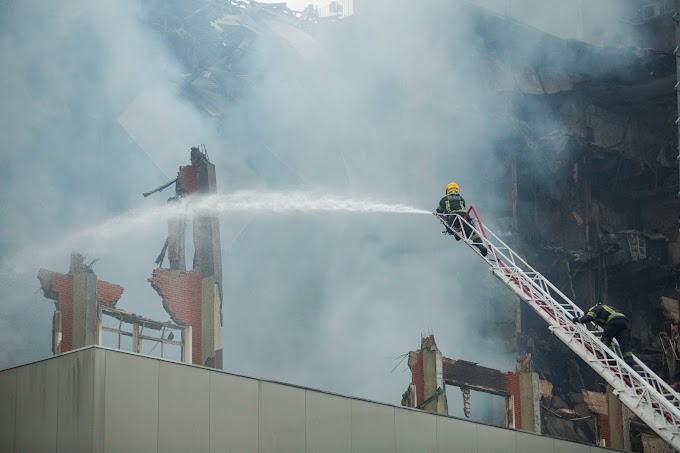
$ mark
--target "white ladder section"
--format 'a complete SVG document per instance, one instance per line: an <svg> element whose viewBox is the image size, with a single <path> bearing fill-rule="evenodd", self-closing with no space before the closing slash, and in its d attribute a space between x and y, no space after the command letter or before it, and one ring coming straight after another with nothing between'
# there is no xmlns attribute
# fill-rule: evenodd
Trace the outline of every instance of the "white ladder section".
<svg viewBox="0 0 680 453"><path fill-rule="evenodd" d="M613 393L632 411L664 440L680 452L680 395L635 356L634 360L639 369L634 369L626 364L623 359L599 340L599 331L589 331L585 325L572 322L572 318L581 316L584 312L558 289L516 253L495 234L482 224L472 205L464 218L459 215L458 236L466 243L490 266L491 272L547 322L552 333L580 357L613 388ZM473 245L473 238L476 234L475 242L482 242L489 252L483 256L477 246ZM445 226L445 215L435 214ZM477 226L468 219L473 212Z"/></svg>

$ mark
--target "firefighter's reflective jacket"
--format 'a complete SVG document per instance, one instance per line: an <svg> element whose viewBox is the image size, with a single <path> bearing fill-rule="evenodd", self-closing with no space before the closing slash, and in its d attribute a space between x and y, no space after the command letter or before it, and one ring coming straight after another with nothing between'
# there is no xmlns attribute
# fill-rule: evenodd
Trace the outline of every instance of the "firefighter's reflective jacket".
<svg viewBox="0 0 680 453"><path fill-rule="evenodd" d="M437 208L436 207L436 212L443 214L455 214L464 215L466 211L466 206L465 201L461 195L457 194L449 194L441 199Z"/></svg>
<svg viewBox="0 0 680 453"><path fill-rule="evenodd" d="M595 322L598 326L603 326L617 319L627 319L625 315L619 312L614 308L610 306L602 304L598 304L590 308L583 316L578 319L580 323Z"/></svg>

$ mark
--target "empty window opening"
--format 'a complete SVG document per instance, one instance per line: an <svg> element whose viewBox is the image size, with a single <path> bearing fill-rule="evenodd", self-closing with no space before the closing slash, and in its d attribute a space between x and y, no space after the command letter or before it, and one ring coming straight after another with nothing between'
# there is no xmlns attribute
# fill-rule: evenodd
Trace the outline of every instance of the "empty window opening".
<svg viewBox="0 0 680 453"><path fill-rule="evenodd" d="M501 427L508 427L511 419L509 412L510 408L509 403L509 398L503 395L490 393L467 388L462 388L450 385L446 385L446 392L448 411L449 415L461 418L467 418L472 421L484 423Z"/></svg>

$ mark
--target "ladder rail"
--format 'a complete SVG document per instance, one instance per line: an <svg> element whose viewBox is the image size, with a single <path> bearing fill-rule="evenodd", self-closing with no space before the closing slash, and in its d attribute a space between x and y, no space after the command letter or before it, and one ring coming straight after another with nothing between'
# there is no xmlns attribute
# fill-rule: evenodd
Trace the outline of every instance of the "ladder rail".
<svg viewBox="0 0 680 453"><path fill-rule="evenodd" d="M562 303L556 299L557 305L569 316L575 317L583 315L583 311L577 306L565 295L548 280L543 276L532 268L525 260L518 255L493 232L486 228L485 232L490 233L495 240L502 244L503 248L508 250L511 254L516 256L516 260L513 261L519 260L522 264L531 270L530 272L535 272L536 276L535 280L539 280L547 288L539 288L544 293L551 298L550 291L552 291L562 299ZM653 379L647 382L654 387L661 393L667 393L673 396L676 401L676 407L680 407L680 395L674 390L664 381L653 373L645 364L636 357L634 357L635 362L644 370L644 374ZM494 247L491 241L486 238L487 240L486 244L491 247ZM602 332L602 328L598 327L596 332ZM507 256L501 252L502 257ZM566 319L571 323L571 318ZM497 267L492 264L492 268ZM566 304L569 308L564 308Z"/></svg>
<svg viewBox="0 0 680 453"><path fill-rule="evenodd" d="M511 258L501 252L502 257L509 261L514 262L518 260L531 271L522 271L526 274L533 273L535 274L534 282L538 281L547 287L540 287L536 288L549 298L555 299L551 295L549 290L551 290L561 297L562 303L556 300L556 306L560 307L567 315L571 316L582 315L583 311L577 306L565 295L548 280L533 268L520 256L515 252L503 241L494 233L487 228L481 226L482 238L485 239L485 246L495 248L494 244L488 239L487 232L491 234L494 239L502 245L502 248L507 250L511 254ZM646 369L645 374L652 373L649 377L654 377L653 382L661 386L663 390L672 395L678 400L678 406L680 406L680 395L676 392L664 381L657 376L636 357L634 361ZM474 212L479 224L483 225L473 206L468 212ZM507 266L502 263L498 266L494 266L491 262L492 268L502 268L508 271ZM472 228L475 226L465 220L468 225ZM571 310L565 308L564 304L568 305ZM571 324L571 318L566 318ZM599 332L603 330L598 327L597 330ZM541 308L548 308L544 306Z"/></svg>
<svg viewBox="0 0 680 453"><path fill-rule="evenodd" d="M611 385L619 399L668 442L680 450L680 438L675 439L680 433L680 395L635 356L634 361L641 368L637 373L595 335L602 330L590 331L583 325L573 323L572 319L583 314L582 310L557 288L530 265L491 230L484 226L475 209L472 205L464 216L460 216L454 233L461 238L487 262L493 274L544 319L553 333ZM485 257L473 246L473 240L477 243L481 241L490 253ZM444 216L437 215L440 221L450 230ZM471 214L476 218L479 227L474 225Z"/></svg>

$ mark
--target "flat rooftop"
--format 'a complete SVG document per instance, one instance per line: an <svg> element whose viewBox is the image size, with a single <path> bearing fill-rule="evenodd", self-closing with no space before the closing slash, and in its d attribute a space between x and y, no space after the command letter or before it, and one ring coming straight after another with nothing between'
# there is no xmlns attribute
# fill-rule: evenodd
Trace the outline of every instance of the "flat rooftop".
<svg viewBox="0 0 680 453"><path fill-rule="evenodd" d="M477 452L595 453L613 450L468 421L412 409L343 396L287 384L235 375L222 371L92 346L36 362L0 371L0 452L46 451L69 452L79 451L202 452L273 452L278 451L301 452Z"/></svg>

